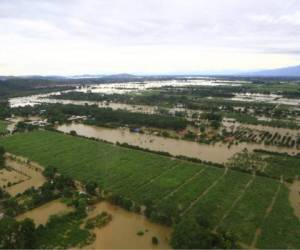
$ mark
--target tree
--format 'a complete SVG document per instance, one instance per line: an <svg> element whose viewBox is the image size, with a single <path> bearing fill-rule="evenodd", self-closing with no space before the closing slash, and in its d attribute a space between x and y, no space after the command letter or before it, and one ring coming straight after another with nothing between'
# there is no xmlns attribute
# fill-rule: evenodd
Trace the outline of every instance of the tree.
<svg viewBox="0 0 300 250"><path fill-rule="evenodd" d="M59 191L63 191L66 188L71 188L75 187L75 184L73 179L68 176L60 175L58 176L56 176L54 180L54 184L55 188L59 190Z"/></svg>
<svg viewBox="0 0 300 250"><path fill-rule="evenodd" d="M76 208L76 215L77 215L81 218L82 218L86 217L87 213L86 212L87 202L85 198L80 198L78 201Z"/></svg>
<svg viewBox="0 0 300 250"><path fill-rule="evenodd" d="M97 184L98 183L94 182L91 181L87 183L85 187L86 188L86 192L91 195L95 195L96 194Z"/></svg>
<svg viewBox="0 0 300 250"><path fill-rule="evenodd" d="M8 192L7 194L0 186L0 200L5 198L9 198Z"/></svg>
<svg viewBox="0 0 300 250"><path fill-rule="evenodd" d="M43 172L43 174L46 178L51 179L53 179L55 176L57 172L57 169L55 167L49 166L45 168Z"/></svg>
<svg viewBox="0 0 300 250"><path fill-rule="evenodd" d="M152 239L152 244L154 245L158 245L159 243L159 241L157 237L155 236L153 236Z"/></svg>
<svg viewBox="0 0 300 250"><path fill-rule="evenodd" d="M0 169L4 167L5 160L4 157L5 151L4 147L0 146Z"/></svg>
<svg viewBox="0 0 300 250"><path fill-rule="evenodd" d="M8 101L2 101L1 99L3 98L0 98L0 115L0 119L4 119L11 116L11 112L10 108L9 103Z"/></svg>
<svg viewBox="0 0 300 250"><path fill-rule="evenodd" d="M5 217L0 220L0 249L27 249L34 248L35 246L35 226L34 222L30 219L26 219L20 222L18 222L13 218L9 217Z"/></svg>
<svg viewBox="0 0 300 250"><path fill-rule="evenodd" d="M207 225L207 221L205 221L202 217L197 219L193 218L184 218L176 225L175 225L171 240L171 246L175 249L235 249L239 248L235 240L235 238L232 234L227 232L223 232L213 233L210 228L202 225Z"/></svg>
<svg viewBox="0 0 300 250"><path fill-rule="evenodd" d="M35 225L32 219L27 218L20 222L20 227L19 231L21 248L26 249L30 249L35 248L36 239L35 232Z"/></svg>
<svg viewBox="0 0 300 250"><path fill-rule="evenodd" d="M212 248L212 244L213 240L212 234L205 228L200 226L194 219L189 218L187 219L183 219L180 223L175 226L173 234L172 233L171 246L175 249L208 249Z"/></svg>
<svg viewBox="0 0 300 250"><path fill-rule="evenodd" d="M150 218L154 208L153 202L150 200L145 200L144 203L145 209L144 213L147 218Z"/></svg>
<svg viewBox="0 0 300 250"><path fill-rule="evenodd" d="M75 136L77 136L77 132L75 130L71 130L70 133L70 135Z"/></svg>
<svg viewBox="0 0 300 250"><path fill-rule="evenodd" d="M5 217L0 220L0 249L12 249L17 247L18 234L18 230L19 226L18 227L18 222L12 218L8 217Z"/></svg>

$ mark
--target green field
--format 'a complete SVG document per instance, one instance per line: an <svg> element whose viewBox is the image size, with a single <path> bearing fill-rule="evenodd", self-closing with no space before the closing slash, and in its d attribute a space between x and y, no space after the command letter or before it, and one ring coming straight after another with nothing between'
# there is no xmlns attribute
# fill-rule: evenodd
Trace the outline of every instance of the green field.
<svg viewBox="0 0 300 250"><path fill-rule="evenodd" d="M0 135L3 134L5 134L7 131L7 123L3 121L0 120Z"/></svg>
<svg viewBox="0 0 300 250"><path fill-rule="evenodd" d="M249 246L253 241L257 229L261 229L261 233L257 240L257 247L288 248L300 248L300 237L295 237L300 231L300 221L294 216L293 211L288 201L288 189L278 181L270 178L257 176L233 170L226 171L222 168L217 168L209 165L192 163L155 154L130 149L82 138L46 131L36 131L28 133L18 134L0 139L0 145L3 145L8 152L24 156L45 166L55 166L59 172L70 176L81 181L95 181L104 189L131 199L140 204L151 201L155 209L151 217L157 220L161 215L182 216L196 216L200 211L210 220L214 227L232 231L238 236L240 241ZM270 206L274 201L274 205L269 212Z"/></svg>

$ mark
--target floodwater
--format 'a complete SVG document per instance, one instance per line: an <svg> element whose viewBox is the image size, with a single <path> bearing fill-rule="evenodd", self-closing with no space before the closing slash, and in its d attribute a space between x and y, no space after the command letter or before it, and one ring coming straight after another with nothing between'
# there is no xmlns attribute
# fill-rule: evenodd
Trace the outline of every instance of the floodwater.
<svg viewBox="0 0 300 250"><path fill-rule="evenodd" d="M9 122L8 123L7 130L12 133L14 130L18 122L21 122L26 120L35 121L41 120L42 118L38 116L28 116L28 117L14 116L16 117L8 118L5 120Z"/></svg>
<svg viewBox="0 0 300 250"><path fill-rule="evenodd" d="M26 163L26 161L18 159L13 159L11 155L7 154L5 156L5 163L8 168L0 170L0 186L5 186L5 190L11 195L14 196L19 193L23 193L26 190L32 187L38 188L43 185L46 180L45 179L40 168L37 166L30 163ZM11 185L7 186L9 182Z"/></svg>
<svg viewBox="0 0 300 250"><path fill-rule="evenodd" d="M181 79L162 81L152 81L138 82L118 83L100 84L87 86L83 86L77 89L77 91L94 93L113 94L113 93L120 94L128 93L133 92L139 92L147 90L160 88L170 86L176 87L197 86L219 86L223 85L234 86L239 86L241 82L239 81L230 81L220 80L205 78L201 78L197 79L189 79L181 80Z"/></svg>
<svg viewBox="0 0 300 250"><path fill-rule="evenodd" d="M217 163L224 163L235 154L246 148L250 151L257 149L261 149L284 153L288 153L292 155L297 153L297 149L271 146L268 146L261 144L241 143L237 145L232 145L229 149L227 144L217 143L214 145L208 145L190 141L183 140L179 140L146 134L134 133L125 128L113 129L93 126L76 123L58 126L57 130L67 133L73 130L79 135L87 137L92 137L108 141L114 143L118 142L123 143L128 143L128 144L155 151L167 152L175 156L181 155L189 157Z"/></svg>
<svg viewBox="0 0 300 250"><path fill-rule="evenodd" d="M101 229L97 228L93 230L96 235L96 239L92 244L85 247L87 249L170 249L169 241L171 234L171 228L152 223L142 215L130 212L116 206L112 205L107 202L101 202L96 205L94 210L91 211L88 216L89 218L93 217L102 212L105 211L112 215L112 221ZM160 243L156 246L152 244L152 236L157 237ZM136 234L140 231L144 231L144 235L140 236Z"/></svg>
<svg viewBox="0 0 300 250"><path fill-rule="evenodd" d="M28 177L13 170L3 169L1 169L0 172L0 187L4 188L12 195L15 193L12 191L11 190L13 186L11 187L7 187L9 183L12 185L20 185L18 184L25 181L29 178Z"/></svg>
<svg viewBox="0 0 300 250"><path fill-rule="evenodd" d="M250 93L238 93L232 98L229 99L236 101L255 102L261 102L275 104L281 104L295 106L300 106L300 103L299 99L285 98L283 96L275 94L268 94Z"/></svg>
<svg viewBox="0 0 300 250"><path fill-rule="evenodd" d="M37 225L41 224L44 225L46 224L48 220L51 215L60 214L68 212L73 211L73 208L69 207L68 208L65 204L58 200L54 200L39 207L26 212L26 213L20 215L15 218L19 221L28 218L32 219L35 223Z"/></svg>
<svg viewBox="0 0 300 250"><path fill-rule="evenodd" d="M56 93L47 94L41 95L37 95L24 97L12 98L8 101L10 101L10 106L13 107L18 107L33 106L44 103L53 103L64 104L64 105L68 104L81 105L81 106L88 105L95 105L99 107L100 108L113 108L111 109L116 110L120 109L129 111L134 112L146 113L151 114L157 113L158 108L156 106L138 105L133 105L120 103L108 102L86 101L67 100L57 99L47 98L50 97L48 96L53 94L58 95L62 93L58 92Z"/></svg>
<svg viewBox="0 0 300 250"><path fill-rule="evenodd" d="M240 85L241 81L226 81L209 78L202 78L200 79L173 80L165 81L151 81L139 82L117 83L97 84L91 85L79 86L74 90L68 90L59 92L55 92L44 94L40 94L22 97L10 98L9 101L11 107L23 107L28 105L33 106L42 103L63 103L65 104L70 103L82 105L86 103L90 104L94 104L98 105L99 103L95 102L79 101L74 101L51 99L47 97L54 95L60 95L61 93L65 93L75 91L86 93L93 93L112 94L116 93L121 94L133 92L140 92L152 89L162 88L168 86L178 87L197 86L219 86L221 85L236 86ZM101 105L107 105L105 104L100 104Z"/></svg>

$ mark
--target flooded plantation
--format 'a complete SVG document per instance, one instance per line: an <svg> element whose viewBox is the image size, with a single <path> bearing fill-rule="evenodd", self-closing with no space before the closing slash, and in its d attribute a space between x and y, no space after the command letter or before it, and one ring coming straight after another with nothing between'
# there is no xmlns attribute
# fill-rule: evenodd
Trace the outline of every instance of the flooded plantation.
<svg viewBox="0 0 300 250"><path fill-rule="evenodd" d="M14 157L10 155L6 155L6 161L5 159L6 169L0 170L0 185L5 187L5 190L11 195L15 195L23 192L29 188L33 187L37 188L43 185L45 179L41 172L41 169L37 166L33 164L28 163L19 159L14 159Z"/></svg>
<svg viewBox="0 0 300 250"><path fill-rule="evenodd" d="M94 233L96 234L96 239L92 244L85 247L87 249L170 249L169 242L171 234L171 229L167 227L152 223L142 215L136 214L125 210L116 206L112 205L107 202L101 202L95 206L93 210L89 213L88 218L93 217L105 211L112 215L112 221L107 225L99 229L94 229ZM158 240L158 245L152 245L152 237L156 237Z"/></svg>
<svg viewBox="0 0 300 250"><path fill-rule="evenodd" d="M0 185L1 187L6 189L9 193L13 194L14 192L10 190L13 189L12 187L17 185L29 179L28 177L15 171L11 169L1 169L0 172Z"/></svg>
<svg viewBox="0 0 300 250"><path fill-rule="evenodd" d="M20 221L26 218L30 218L34 221L36 225L41 225L39 224L45 225L52 214L53 215L61 214L69 212L73 210L71 207L69 207L63 203L59 200L55 200L41 206L26 212L16 217L17 220Z"/></svg>

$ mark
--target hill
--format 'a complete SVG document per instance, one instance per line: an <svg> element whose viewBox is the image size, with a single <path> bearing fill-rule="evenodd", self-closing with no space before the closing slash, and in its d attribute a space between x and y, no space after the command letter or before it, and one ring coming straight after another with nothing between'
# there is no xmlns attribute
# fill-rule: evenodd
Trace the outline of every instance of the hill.
<svg viewBox="0 0 300 250"><path fill-rule="evenodd" d="M297 66L287 67L261 71L253 72L245 74L246 75L252 76L256 76L275 77L300 77L300 65Z"/></svg>

